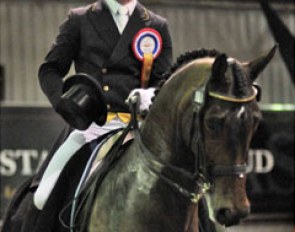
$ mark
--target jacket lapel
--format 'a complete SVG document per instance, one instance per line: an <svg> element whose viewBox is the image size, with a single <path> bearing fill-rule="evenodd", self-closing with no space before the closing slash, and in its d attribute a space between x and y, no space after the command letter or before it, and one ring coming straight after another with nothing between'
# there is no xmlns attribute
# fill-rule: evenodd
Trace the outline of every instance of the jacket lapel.
<svg viewBox="0 0 295 232"><path fill-rule="evenodd" d="M141 29L148 26L149 19L149 15L146 9L139 3L137 3L137 4L134 11L129 20L124 31L115 47L111 55L109 60L107 62L108 65L111 65L117 62L123 58L127 55L128 55L131 48L131 44L134 37L137 32Z"/></svg>
<svg viewBox="0 0 295 232"><path fill-rule="evenodd" d="M88 19L99 37L101 37L108 47L109 47L111 51L117 43L120 36L120 35L117 28L112 16L104 2L100 0L93 4L91 8L88 11L87 15Z"/></svg>

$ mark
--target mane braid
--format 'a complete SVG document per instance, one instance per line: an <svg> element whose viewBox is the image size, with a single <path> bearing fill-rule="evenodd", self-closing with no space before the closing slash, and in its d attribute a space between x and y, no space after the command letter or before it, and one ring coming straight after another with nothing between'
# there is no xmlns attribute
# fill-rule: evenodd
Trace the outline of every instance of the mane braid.
<svg viewBox="0 0 295 232"><path fill-rule="evenodd" d="M197 59L207 57L215 57L219 55L220 53L220 52L214 49L208 49L203 48L199 49L187 52L183 54L178 57L176 63L171 66L170 70L163 74L164 80L168 80L175 71L184 65L195 59Z"/></svg>
<svg viewBox="0 0 295 232"><path fill-rule="evenodd" d="M200 48L200 49L189 51L183 54L178 57L176 63L172 65L170 69L164 73L162 77L163 77L162 81L159 82L157 88L156 86L155 95L152 99L152 103L159 92L161 88L164 84L171 76L175 71L184 65L195 59L203 58L208 57L215 57L221 54L218 50L214 49L210 49Z"/></svg>
<svg viewBox="0 0 295 232"><path fill-rule="evenodd" d="M184 65L195 59L197 59L207 57L215 57L221 54L218 50L214 49L209 49L202 48L195 50L186 52L178 57L176 63L173 64L169 70L164 73L162 77L163 77L162 81L158 84L158 86L156 90L156 95L158 92L164 84L171 76L175 71Z"/></svg>
<svg viewBox="0 0 295 232"><path fill-rule="evenodd" d="M237 87L235 93L237 96L241 97L246 96L248 95L251 88L248 87L251 86L251 82L250 81L247 77L243 72L241 68L236 64L233 66L233 70L235 77L236 81L235 84Z"/></svg>

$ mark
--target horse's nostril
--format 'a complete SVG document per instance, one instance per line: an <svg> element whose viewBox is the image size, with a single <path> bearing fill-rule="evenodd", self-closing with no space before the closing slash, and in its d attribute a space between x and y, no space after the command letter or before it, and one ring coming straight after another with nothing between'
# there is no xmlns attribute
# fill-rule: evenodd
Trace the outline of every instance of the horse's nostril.
<svg viewBox="0 0 295 232"><path fill-rule="evenodd" d="M247 208L245 209L239 212L241 213L238 215L241 219L247 217L248 216L250 212L250 208Z"/></svg>
<svg viewBox="0 0 295 232"><path fill-rule="evenodd" d="M230 226L238 224L240 220L241 219L247 216L250 210L238 211L239 212L233 211L229 208L222 208L217 211L215 216L217 221L221 224L226 226Z"/></svg>
<svg viewBox="0 0 295 232"><path fill-rule="evenodd" d="M216 214L216 218L219 223L223 225L227 225L230 220L231 220L232 216L231 210L227 208L222 208L218 210Z"/></svg>

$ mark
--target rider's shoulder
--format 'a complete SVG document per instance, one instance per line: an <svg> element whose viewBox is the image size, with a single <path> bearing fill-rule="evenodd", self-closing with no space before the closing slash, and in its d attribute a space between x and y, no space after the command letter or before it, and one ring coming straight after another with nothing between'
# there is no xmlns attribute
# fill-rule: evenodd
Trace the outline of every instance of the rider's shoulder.
<svg viewBox="0 0 295 232"><path fill-rule="evenodd" d="M97 10L97 3L93 3L91 4L90 4L83 6L78 7L70 9L70 14L72 15L81 16L85 15L88 11L93 11Z"/></svg>

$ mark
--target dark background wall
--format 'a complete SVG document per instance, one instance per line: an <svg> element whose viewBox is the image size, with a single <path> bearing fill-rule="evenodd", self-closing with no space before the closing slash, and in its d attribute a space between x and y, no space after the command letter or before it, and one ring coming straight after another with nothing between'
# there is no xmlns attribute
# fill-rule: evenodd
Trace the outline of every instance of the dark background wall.
<svg viewBox="0 0 295 232"><path fill-rule="evenodd" d="M70 0L0 0L0 62L1 66L0 79L0 95L1 99L0 120L0 184L1 190L0 194L1 218L16 188L26 179L35 173L47 154L55 138L64 126L64 122L52 111L37 82L37 70L53 40L58 30L58 26L66 16L70 8L87 4L94 1ZM252 148L249 154L249 179L247 188L252 204L252 210L255 216L262 215L275 220L282 218L293 220L294 202L294 130L295 90L289 73L280 54L278 53L264 72L258 82L263 88L262 100L260 105L263 110L264 118L253 140ZM141 0L151 9L164 16L168 19L174 45L174 59L186 51L201 47L210 48L215 48L241 60L253 59L273 46L275 42L265 17L257 1L235 0L228 1L166 0ZM294 36L295 26L294 2L285 0L271 1L273 7L282 21Z"/></svg>
<svg viewBox="0 0 295 232"><path fill-rule="evenodd" d="M273 37L258 1L182 1L166 1L148 2L147 7L162 15L168 19L174 47L174 61L182 53L199 48L214 48L242 61L248 61L268 51L276 42ZM38 67L43 60L57 33L59 26L66 16L70 8L81 6L94 1L40 1L34 0L20 1L0 0L0 7L0 62L5 72L3 89L4 100L2 105L15 106L49 106L48 102L41 91L37 81ZM263 87L262 104L271 104L275 103L286 104L294 104L295 90L293 86L287 69L281 56L278 52L268 67L264 71L258 81ZM295 23L294 4L281 4L277 2L272 5L287 28L294 34L295 30Z"/></svg>

